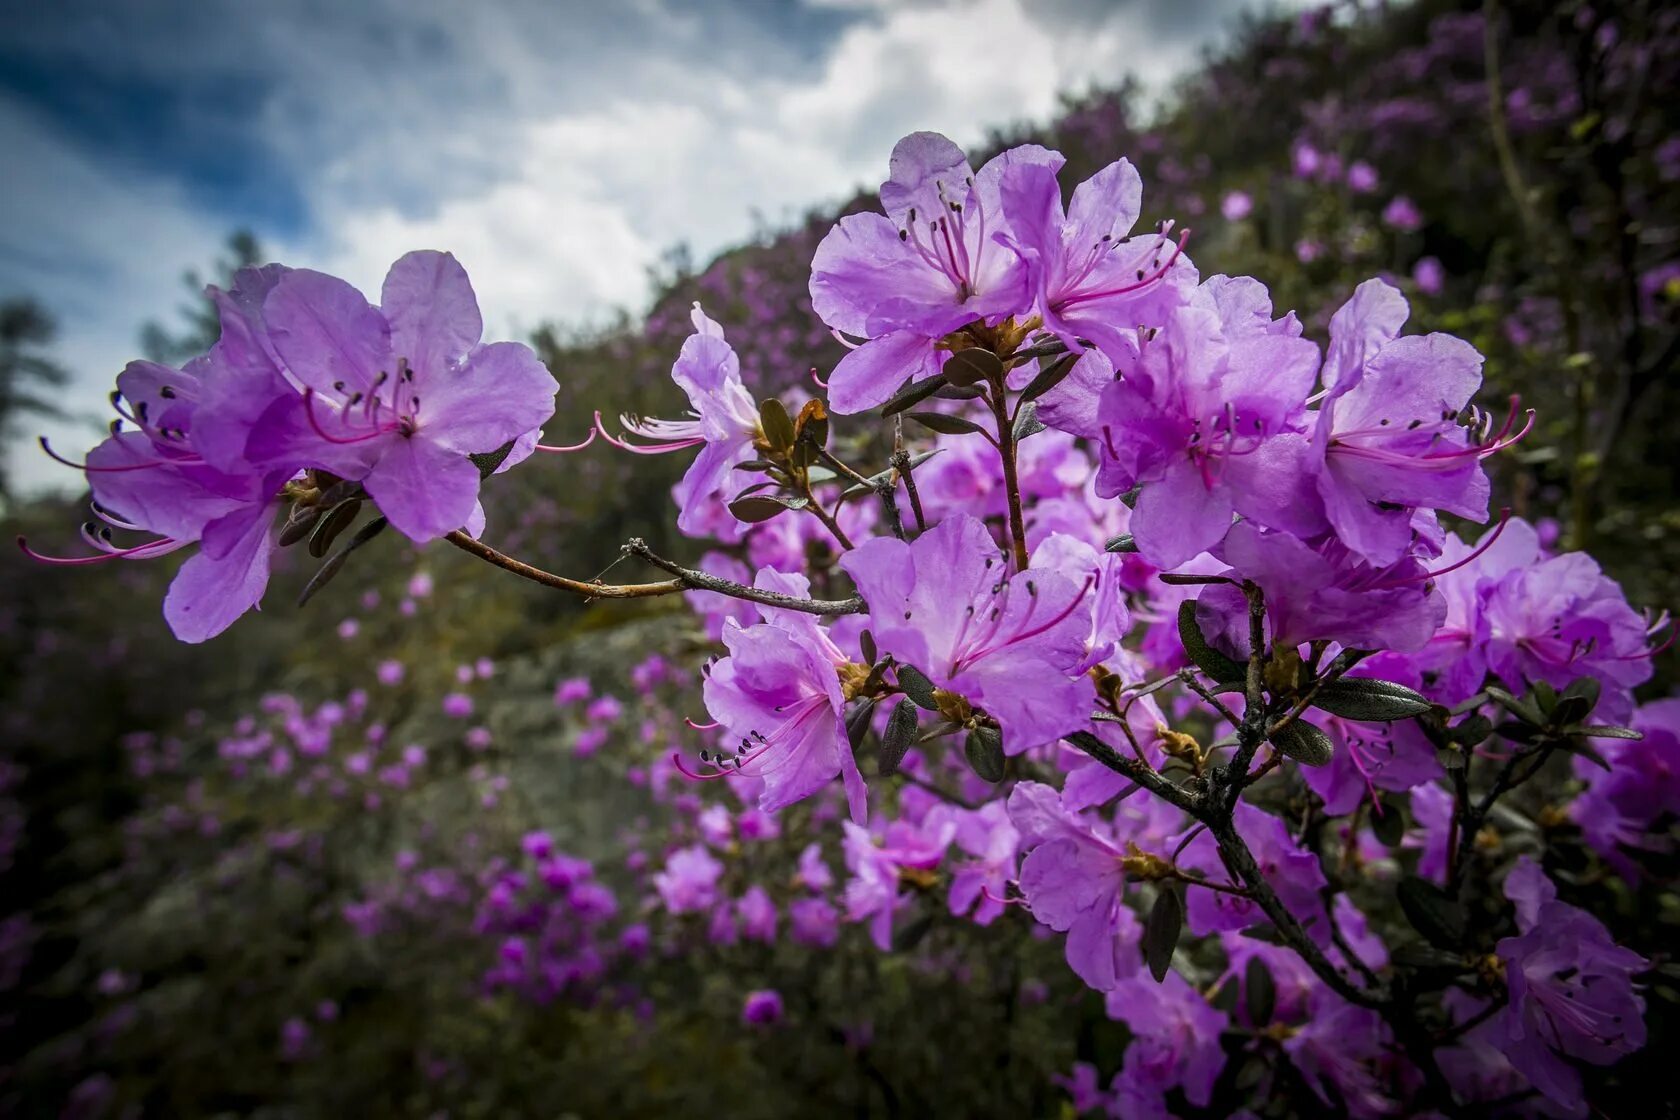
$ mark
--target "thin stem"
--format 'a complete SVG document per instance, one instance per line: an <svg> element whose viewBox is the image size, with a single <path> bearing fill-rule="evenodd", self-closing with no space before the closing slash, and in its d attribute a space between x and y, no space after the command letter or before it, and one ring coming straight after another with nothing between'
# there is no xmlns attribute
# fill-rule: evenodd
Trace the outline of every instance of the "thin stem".
<svg viewBox="0 0 1680 1120"><path fill-rule="evenodd" d="M917 487L913 475L913 467L911 457L905 449L899 448L893 453L891 464L903 479L914 516L917 524L918 532L925 532L928 527Z"/></svg>
<svg viewBox="0 0 1680 1120"><path fill-rule="evenodd" d="M996 423L997 433L995 441L1001 460L1008 507L1008 524L1016 567L1019 572L1027 570L1029 563L1016 455L1016 444L1007 406L1006 389L1002 376L989 381L990 391L986 397Z"/></svg>
<svg viewBox="0 0 1680 1120"><path fill-rule="evenodd" d="M705 590L756 603L817 615L837 615L861 613L866 609L861 599L831 600L806 599L751 587L682 567L653 554L639 538L624 545L624 552L638 557L673 574L676 578L655 583L618 585L576 580L560 576L506 555L457 529L444 538L454 546L486 562L541 585L594 599L632 599L658 597L690 590Z"/></svg>

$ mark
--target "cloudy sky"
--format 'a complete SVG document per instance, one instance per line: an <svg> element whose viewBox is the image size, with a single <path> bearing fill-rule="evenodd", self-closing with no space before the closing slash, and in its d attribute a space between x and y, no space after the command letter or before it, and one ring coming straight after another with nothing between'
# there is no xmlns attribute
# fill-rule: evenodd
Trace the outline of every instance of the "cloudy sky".
<svg viewBox="0 0 1680 1120"><path fill-rule="evenodd" d="M1157 90L1190 65L1237 11L1261 0L396 0L0 0L0 296L36 295L61 321L56 353L77 378L68 406L95 415L116 372L135 352L138 327L180 303L182 271L211 262L231 229L253 229L273 259L335 272L374 292L388 262L412 247L449 248L464 261L479 291L489 333L509 338L547 318L586 323L646 301L648 267L681 241L701 258L750 234L758 219L775 223L881 179L893 140L911 129L937 129L964 143L979 140L989 126L1051 117L1058 94L1135 75ZM26 489L68 481L28 443L4 449ZM46 424L63 449L77 452L98 437L90 426Z"/></svg>

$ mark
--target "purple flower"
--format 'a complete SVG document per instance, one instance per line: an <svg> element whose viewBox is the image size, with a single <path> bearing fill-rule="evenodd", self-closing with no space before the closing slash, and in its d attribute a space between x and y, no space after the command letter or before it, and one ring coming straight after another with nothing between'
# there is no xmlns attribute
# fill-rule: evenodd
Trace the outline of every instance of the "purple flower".
<svg viewBox="0 0 1680 1120"><path fill-rule="evenodd" d="M854 821L867 819L867 791L845 732L843 716L844 698L837 669L848 660L811 615L760 607L765 622L744 629L731 625L722 636L730 655L710 666L702 692L707 710L739 746L714 758L704 751L701 759L714 767L707 779L743 775L764 781L758 807L769 813L810 796L841 776ZM809 592L807 578L761 569L754 586L799 595Z"/></svg>
<svg viewBox="0 0 1680 1120"><path fill-rule="evenodd" d="M737 917L739 921L742 936L749 940L773 943L776 937L778 918L777 910L769 895L762 886L754 884L735 903Z"/></svg>
<svg viewBox="0 0 1680 1120"><path fill-rule="evenodd" d="M1010 820L1004 802L993 801L976 810L957 813L956 845L974 859L954 865L948 899L949 909L953 915L964 915L972 911L975 924L988 926L1004 912L1007 885L1015 876L1017 847L1019 835Z"/></svg>
<svg viewBox="0 0 1680 1120"><path fill-rule="evenodd" d="M1243 220L1251 214L1253 209L1253 202L1251 196L1241 190L1234 190L1227 193L1221 201L1221 213L1226 220L1234 223Z"/></svg>
<svg viewBox="0 0 1680 1120"><path fill-rule="evenodd" d="M1116 360L1136 355L1136 326L1158 322L1168 308L1183 301L1182 287L1194 284L1194 269L1180 256L1184 238L1175 243L1170 236L1172 222L1161 222L1151 235L1129 237L1141 209L1142 183L1136 170L1125 158L1111 163L1075 189L1065 215L1057 174L1063 162L1059 154L1047 159L1035 157L1017 160L1002 175L999 192L1009 228L1001 237L1026 263L1033 308L1048 330L1077 352L1088 338Z"/></svg>
<svg viewBox="0 0 1680 1120"><path fill-rule="evenodd" d="M1107 1098L1102 1092L1096 1068L1088 1062L1075 1062L1071 1075L1053 1074L1052 1081L1068 1092L1071 1098L1070 1104L1075 1114L1082 1114L1104 1106Z"/></svg>
<svg viewBox="0 0 1680 1120"><path fill-rule="evenodd" d="M1359 159L1348 166L1346 174L1346 182L1350 190L1357 194L1366 194L1374 192L1379 185L1380 181L1377 171L1368 163Z"/></svg>
<svg viewBox="0 0 1680 1120"><path fill-rule="evenodd" d="M1333 640L1351 648L1417 650L1427 643L1445 618L1445 601L1433 587L1430 572L1419 559L1408 557L1384 568L1366 564L1332 537L1321 541L1316 549L1288 533L1265 531L1245 522L1235 525L1215 553L1231 566L1224 574L1256 583L1264 593L1271 642L1279 646L1293 646L1315 639ZM1232 655L1246 659L1248 646L1247 599L1236 585L1217 585L1206 588L1197 599L1197 619L1205 634Z"/></svg>
<svg viewBox="0 0 1680 1120"><path fill-rule="evenodd" d="M663 870L654 875L654 885L665 908L673 915L706 911L717 901L717 886L725 868L703 845L694 845L676 851L670 855Z"/></svg>
<svg viewBox="0 0 1680 1120"><path fill-rule="evenodd" d="M1169 971L1161 984L1141 972L1122 980L1106 994L1109 1017L1125 1022L1134 1035L1125 1052L1124 1064L1111 1085L1121 1117L1171 1116L1165 1104L1165 1093L1180 1087L1190 1104L1206 1108L1226 1057L1219 1041L1229 1017L1211 1006L1177 971Z"/></svg>
<svg viewBox="0 0 1680 1120"><path fill-rule="evenodd" d="M1316 941L1327 944L1330 938L1329 922L1320 893L1326 882L1316 854L1299 846L1284 821L1244 802L1237 805L1233 820L1251 850L1265 880ZM1200 937L1218 931L1241 930L1266 919L1253 900L1223 892L1192 890L1188 896L1187 918L1190 931ZM1227 882L1230 878L1211 837L1205 831L1189 842L1179 862L1182 867L1197 869L1214 881Z"/></svg>
<svg viewBox="0 0 1680 1120"><path fill-rule="evenodd" d="M1537 864L1524 855L1506 878L1505 893L1515 905L1519 936L1504 938L1495 947L1504 968L1510 1003L1497 1020L1495 1036L1511 1063L1543 1094L1565 1107L1578 1108L1583 1104L1580 1075L1564 1057L1603 1066L1611 1064L1645 1045L1644 1001L1637 993L1632 977L1649 966L1639 954L1616 945L1605 928L1593 915L1557 900L1556 889Z"/></svg>
<svg viewBox="0 0 1680 1120"><path fill-rule="evenodd" d="M1384 224L1400 232L1412 232L1423 226L1423 216L1414 203L1404 195L1399 195L1391 199L1384 209L1381 216Z"/></svg>
<svg viewBox="0 0 1680 1120"><path fill-rule="evenodd" d="M1103 391L1098 410L1102 463L1098 478L1098 492L1113 497L1141 485L1131 525L1140 553L1163 569L1181 564L1221 541L1237 511L1265 525L1298 531L1314 527L1297 512L1300 502L1294 486L1307 445L1298 430L1318 363L1317 346L1301 338L1292 319L1272 324L1263 287L1215 277L1198 288L1190 304L1173 310L1159 336L1148 331L1139 358Z"/></svg>
<svg viewBox="0 0 1680 1120"><path fill-rule="evenodd" d="M1041 923L1068 935L1064 954L1072 970L1094 990L1107 990L1140 967L1139 923L1122 901L1126 877L1122 865L1126 852L1086 820L1067 811L1053 787L1025 781L1011 792L1007 808L1026 854L1020 869L1019 888L1031 913Z"/></svg>
<svg viewBox="0 0 1680 1120"><path fill-rule="evenodd" d="M1490 486L1479 461L1518 437L1508 437L1510 424L1484 443L1476 443L1456 419L1481 383L1482 358L1469 344L1446 334L1397 337L1409 311L1403 294L1380 280L1368 280L1331 319L1331 344L1322 373L1327 396L1315 419L1314 449L1323 456L1316 487L1329 523L1346 546L1374 564L1391 564L1403 555L1412 537L1412 509L1444 510L1476 521L1486 520Z"/></svg>
<svg viewBox="0 0 1680 1120"><path fill-rule="evenodd" d="M386 275L379 309L343 280L310 270L290 270L277 280L261 306L269 341L291 377L304 387L304 397L280 397L252 428L245 455L259 462L278 454L360 480L394 528L421 543L442 536L474 520L481 471L467 455L492 452L539 428L554 412L555 381L529 348L516 342L481 345L482 319L467 275L452 255L422 250L400 258Z"/></svg>
<svg viewBox="0 0 1680 1120"><path fill-rule="evenodd" d="M784 1014L783 998L774 990L755 990L747 994L742 1011L742 1020L746 1025L758 1027L773 1026L781 1022Z"/></svg>
<svg viewBox="0 0 1680 1120"><path fill-rule="evenodd" d="M803 849L799 858L797 878L800 884L812 892L821 892L832 886L834 881L832 873L824 861L820 844L812 842Z"/></svg>
<svg viewBox="0 0 1680 1120"><path fill-rule="evenodd" d="M998 194L1005 169L1019 163L1060 164L1060 156L1032 145L1009 150L988 163L975 175L961 149L940 134L919 131L899 141L890 158L890 177L879 189L885 215L868 213L846 216L824 237L813 258L810 288L813 310L831 329L866 340L837 364L829 384L829 403L836 413L857 413L885 402L907 378L918 379L937 373L948 353L934 344L963 325L1024 313L1031 303L1023 260L997 239L1007 226Z"/></svg>
<svg viewBox="0 0 1680 1120"><path fill-rule="evenodd" d="M1637 877L1637 866L1629 855L1640 850L1663 852L1673 848L1670 831L1659 827L1665 817L1680 817L1680 699L1671 698L1644 705L1633 715L1632 726L1645 735L1643 741L1599 740L1597 747L1610 766L1608 772L1587 761L1578 759L1576 774L1588 787L1570 806L1570 815L1583 830L1584 837L1609 863L1630 879Z"/></svg>
<svg viewBox="0 0 1680 1120"><path fill-rule="evenodd" d="M1434 296L1440 294L1444 287L1445 279L1445 270L1440 260L1432 255L1421 258L1414 264L1412 278L1419 291L1426 295Z"/></svg>
<svg viewBox="0 0 1680 1120"><path fill-rule="evenodd" d="M706 316L697 301L690 315L696 332L685 340L670 376L690 399L691 417L679 420L642 419L626 415L620 418L626 430L653 443L645 445L628 444L607 434L615 446L645 454L679 450L698 446L702 449L672 493L679 510L678 528L689 536L710 536L710 525L703 521L707 507L725 503L730 482L739 480L732 468L753 456L755 444L762 440L758 407L741 380L738 356L726 340L719 324Z"/></svg>
<svg viewBox="0 0 1680 1120"><path fill-rule="evenodd" d="M1324 801L1323 811L1332 817L1351 813L1365 798L1370 798L1373 813L1382 812L1376 790L1405 791L1444 776L1433 746L1413 720L1371 724L1314 715L1314 720L1327 732L1337 748L1327 765L1300 769L1307 786ZM1358 679L1357 672L1348 679Z"/></svg>
<svg viewBox="0 0 1680 1120"><path fill-rule="evenodd" d="M940 688L964 698L992 716L1002 728L1005 751L1015 755L1086 725L1091 699L1086 682L1068 677L1079 670L1091 618L1083 590L1058 573L1033 569L1006 577L1006 566L983 523L968 515L957 515L946 520L911 543L877 537L845 555L840 562L868 604L878 649L923 672Z"/></svg>
<svg viewBox="0 0 1680 1120"><path fill-rule="evenodd" d="M887 827L881 844L867 831L851 821L843 822L846 863L853 876L844 890L847 919L852 922L868 921L873 942L883 953L891 950L894 913L909 903L899 888L903 872L921 872L937 867L953 837L957 826L943 816L922 829L905 821L894 821Z"/></svg>
<svg viewBox="0 0 1680 1120"><path fill-rule="evenodd" d="M795 943L812 948L832 948L838 941L839 912L826 900L821 898L800 898L789 903L788 910L791 938Z"/></svg>

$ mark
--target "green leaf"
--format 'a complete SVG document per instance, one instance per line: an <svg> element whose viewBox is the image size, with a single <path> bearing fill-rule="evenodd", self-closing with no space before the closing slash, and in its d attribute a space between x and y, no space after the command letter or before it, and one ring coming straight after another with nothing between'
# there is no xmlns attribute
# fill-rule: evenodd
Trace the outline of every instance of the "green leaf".
<svg viewBox="0 0 1680 1120"><path fill-rule="evenodd" d="M1587 725L1579 728L1578 735L1588 738L1602 738L1632 740L1639 740L1644 738L1643 733L1630 727L1611 725Z"/></svg>
<svg viewBox="0 0 1680 1120"><path fill-rule="evenodd" d="M728 508L737 519L750 523L761 523L790 510L799 510L810 504L804 497L782 497L767 495L749 495L730 502Z"/></svg>
<svg viewBox="0 0 1680 1120"><path fill-rule="evenodd" d="M498 469L511 452L516 441L510 441L495 451L472 454L467 456L478 469L482 478L488 478Z"/></svg>
<svg viewBox="0 0 1680 1120"><path fill-rule="evenodd" d="M1138 549L1132 534L1123 534L1109 539L1104 547L1106 552L1123 554L1136 553Z"/></svg>
<svg viewBox="0 0 1680 1120"><path fill-rule="evenodd" d="M892 479L892 467L868 477L865 483L857 483L844 490L844 496L849 497L871 492L874 488L888 484ZM916 453L910 459L908 465L912 470L943 451L943 448L936 448Z"/></svg>
<svg viewBox="0 0 1680 1120"><path fill-rule="evenodd" d="M1455 949L1462 943L1465 934L1467 918L1464 907L1434 883L1416 876L1403 877L1397 888L1396 895L1401 908L1410 923L1431 944L1442 949Z"/></svg>
<svg viewBox="0 0 1680 1120"><path fill-rule="evenodd" d="M292 509L277 538L278 547L285 548L294 545L308 536L315 526L322 513L320 506L297 506Z"/></svg>
<svg viewBox="0 0 1680 1120"><path fill-rule="evenodd" d="M796 438L793 422L785 407L779 399L771 397L761 401L759 407L760 425L768 445L774 450L785 451L792 447Z"/></svg>
<svg viewBox="0 0 1680 1120"><path fill-rule="evenodd" d="M907 418L937 433L950 435L978 433L984 435L989 435L986 429L977 423L962 417L943 413L925 412L913 412L908 414Z"/></svg>
<svg viewBox="0 0 1680 1120"><path fill-rule="evenodd" d="M1321 686L1313 698L1313 706L1347 719L1372 722L1387 722L1414 717L1430 710L1431 702L1414 690L1390 681L1361 678L1344 678Z"/></svg>
<svg viewBox="0 0 1680 1120"><path fill-rule="evenodd" d="M1259 957L1251 957L1245 970L1244 979L1245 1001L1250 1021L1255 1027L1263 1027L1269 1024L1275 1012L1276 1000L1275 982L1269 969Z"/></svg>
<svg viewBox="0 0 1680 1120"><path fill-rule="evenodd" d="M1216 681L1223 683L1241 680L1246 676L1246 668L1225 654L1213 648L1207 641L1196 618L1196 601L1186 600L1180 604L1178 618L1178 630L1182 644L1193 662Z"/></svg>
<svg viewBox="0 0 1680 1120"><path fill-rule="evenodd" d="M922 672L910 665L898 664L896 670L897 685L914 703L926 710L937 711L938 706L934 696L935 687L932 681Z"/></svg>
<svg viewBox="0 0 1680 1120"><path fill-rule="evenodd" d="M1165 884L1161 884L1146 922L1142 943L1145 958L1151 974L1158 983L1163 981L1170 967L1172 957L1182 930L1184 915L1183 903L1178 891Z"/></svg>
<svg viewBox="0 0 1680 1120"><path fill-rule="evenodd" d="M1398 848L1402 842L1405 834L1405 821L1400 806L1389 797L1383 797L1379 801L1370 818L1373 833L1381 843L1390 848Z"/></svg>
<svg viewBox="0 0 1680 1120"><path fill-rule="evenodd" d="M325 555L340 533L350 525L358 515L362 504L358 498L338 503L318 521L309 539L308 550L310 557L321 558Z"/></svg>
<svg viewBox="0 0 1680 1120"><path fill-rule="evenodd" d="M1241 932L1243 936L1270 944L1284 946L1286 943L1276 926L1269 922L1263 922L1244 928Z"/></svg>
<svg viewBox="0 0 1680 1120"><path fill-rule="evenodd" d="M881 775L891 775L897 771L906 753L915 742L919 728L919 716L917 706L909 699L901 699L890 714L878 758L878 770Z"/></svg>
<svg viewBox="0 0 1680 1120"><path fill-rule="evenodd" d="M864 629L859 636L859 644L866 663L872 665L876 663L879 659L876 642L870 630Z"/></svg>
<svg viewBox="0 0 1680 1120"><path fill-rule="evenodd" d="M1037 418L1037 405L1032 402L1025 402L1017 410L1012 427L1012 437L1017 443L1048 428Z"/></svg>
<svg viewBox="0 0 1680 1120"><path fill-rule="evenodd" d="M1394 948L1390 955L1391 962L1398 966L1410 969L1431 971L1444 970L1465 971L1465 965L1461 956L1438 949L1419 941L1408 941Z"/></svg>
<svg viewBox="0 0 1680 1120"><path fill-rule="evenodd" d="M1304 765L1321 766L1329 762L1334 752L1334 743L1321 729L1297 717L1271 736L1270 741L1281 753Z"/></svg>
<svg viewBox="0 0 1680 1120"><path fill-rule="evenodd" d="M1552 724L1561 727L1568 727L1579 723L1586 718L1597 705L1601 692L1600 682L1594 678L1584 677L1572 682L1559 697L1552 713Z"/></svg>
<svg viewBox="0 0 1680 1120"><path fill-rule="evenodd" d="M1494 687L1488 687L1486 691L1489 697L1509 712L1525 722L1537 727L1545 724L1545 719L1538 707L1531 701L1517 698L1504 690Z"/></svg>
<svg viewBox="0 0 1680 1120"><path fill-rule="evenodd" d="M363 525L342 548L330 556L310 580L299 595L298 606L302 607L341 570L350 554L369 542L388 526L386 517L380 516Z"/></svg>
<svg viewBox="0 0 1680 1120"><path fill-rule="evenodd" d="M948 383L942 374L907 386L882 406L881 416L889 417L909 408L931 396Z"/></svg>
<svg viewBox="0 0 1680 1120"><path fill-rule="evenodd" d="M1021 393L1022 402L1032 402L1057 385L1068 376L1080 356L1073 354L1066 354L1047 366L1041 368L1039 372Z"/></svg>
<svg viewBox="0 0 1680 1120"><path fill-rule="evenodd" d="M933 398L945 400L968 401L978 399L985 396L985 390L981 387L976 385L968 386L961 386L947 385L936 392Z"/></svg>
<svg viewBox="0 0 1680 1120"><path fill-rule="evenodd" d="M1003 377L1004 372L1002 361L992 351L978 347L971 347L953 352L942 368L942 373L951 384L958 386L969 386Z"/></svg>
<svg viewBox="0 0 1680 1120"><path fill-rule="evenodd" d="M870 729L873 710L877 702L875 699L867 699L858 703L846 717L846 729L850 746L855 753L862 745Z"/></svg>
<svg viewBox="0 0 1680 1120"><path fill-rule="evenodd" d="M1003 749L1001 732L995 727L983 726L971 730L965 741L965 755L968 763L975 773L984 780L994 784L1002 781L1005 775L1006 758Z"/></svg>

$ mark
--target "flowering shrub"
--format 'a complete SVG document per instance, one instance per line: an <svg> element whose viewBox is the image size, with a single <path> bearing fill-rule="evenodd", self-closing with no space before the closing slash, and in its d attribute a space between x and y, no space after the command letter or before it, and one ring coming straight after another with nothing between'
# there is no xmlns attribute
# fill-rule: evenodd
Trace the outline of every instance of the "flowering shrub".
<svg viewBox="0 0 1680 1120"><path fill-rule="evenodd" d="M95 554L63 563L146 560L197 544L163 601L164 619L185 642L212 639L262 599L271 568L319 559L307 597L334 580L367 579L360 610L336 621L352 669L327 692L275 691L243 716L124 740L123 764L145 793L122 838L120 889L152 904L110 928L79 928L99 1016L83 1044L100 1070L145 1069L144 1022L208 1021L240 1051L274 1056L236 1089L121 1089L100 1071L76 1086L71 1110L134 1104L237 1110L301 1084L325 1108L668 1112L746 1070L770 1070L790 1094L890 1112L1098 1112L1155 1115L1588 1115L1618 1064L1659 1036L1667 950L1614 912L1669 874L1680 799L1680 710L1642 697L1667 620L1640 614L1587 553L1559 549L1556 525L1512 515L1491 471L1551 422L1485 388L1483 352L1546 348L1564 298L1529 294L1491 339L1476 315L1509 294L1469 292L1411 240L1441 221L1427 197L1387 192L1395 135L1463 123L1485 83L1453 78L1483 47L1481 21L1445 17L1370 80L1384 96L1307 106L1305 126L1273 140L1283 186L1190 193L1206 154L1130 126L1107 100L1077 106L1055 127L1074 159L1039 143L1012 146L976 167L946 138L916 133L895 147L878 202L698 277L648 324L691 415L655 420L556 384L525 346L485 344L471 284L450 255L414 252L394 264L376 307L340 280L269 265L214 293L222 339L180 370L136 362L117 381L124 427L88 458ZM692 625L625 627L599 662L490 660L476 647L444 670L434 643L515 624L464 602L465 567L434 586L440 539L472 561L622 615L635 599L680 604ZM643 584L556 575L550 558L601 552L600 533L552 533L540 506L492 499L612 476L622 459L624 453L679 456L672 520L705 554L684 563L629 488L601 487L649 525L610 559L659 571ZM1513 63L1507 126L1520 140L1580 112L1540 47ZM1281 32L1295 48L1249 85L1216 66L1188 96L1235 102L1341 41L1310 18ZM1144 222L1143 176L1130 159L1080 160L1125 146L1188 223L1226 222L1192 238L1175 221ZM1283 197L1308 200L1310 218L1268 255L1253 251ZM1202 244L1268 265L1256 277L1201 274ZM28 919L7 919L0 981L40 936ZM1366 277L1382 229L1412 274ZM5 769L0 837L23 833L10 797L25 775ZM1308 275L1337 296L1282 311ZM1634 322L1652 332L1667 313L1660 283ZM1337 152L1337 136L1370 133L1368 160ZM195 915L190 937L167 925L171 905Z"/></svg>

